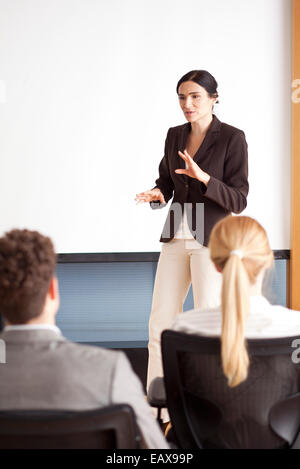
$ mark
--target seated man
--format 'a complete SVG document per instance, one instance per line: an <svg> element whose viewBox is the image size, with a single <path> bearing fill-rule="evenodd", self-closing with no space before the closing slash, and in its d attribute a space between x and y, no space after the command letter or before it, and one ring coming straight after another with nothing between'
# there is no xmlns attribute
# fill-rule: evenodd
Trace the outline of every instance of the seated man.
<svg viewBox="0 0 300 469"><path fill-rule="evenodd" d="M38 409L89 410L120 403L126 403L132 406L136 415L138 425L142 433L147 448L169 448L157 423L153 417L142 390L142 386L132 369L125 355L121 352L72 343L62 336L60 331L55 325L55 316L59 307L58 281L55 275L56 256L51 240L35 231L23 230L12 230L0 239L0 310L6 324L0 338L6 343L6 364L0 364L0 410L28 410Z"/></svg>

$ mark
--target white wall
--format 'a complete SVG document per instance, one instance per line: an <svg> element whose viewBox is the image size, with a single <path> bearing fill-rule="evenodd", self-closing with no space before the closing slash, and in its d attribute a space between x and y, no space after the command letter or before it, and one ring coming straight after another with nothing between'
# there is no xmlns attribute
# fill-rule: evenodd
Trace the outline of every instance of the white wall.
<svg viewBox="0 0 300 469"><path fill-rule="evenodd" d="M135 194L154 186L168 128L186 122L179 107L175 90L178 79L190 69L206 69L214 75L219 84L220 104L214 109L220 119L245 131L249 147L250 192L245 213L258 219L268 231L273 249L289 249L290 182L291 1L287 0L192 0L185 2L178 0L0 0L0 233L17 226L37 229L53 238L58 252L160 251L159 235L168 210L151 211L148 205L134 205Z"/></svg>

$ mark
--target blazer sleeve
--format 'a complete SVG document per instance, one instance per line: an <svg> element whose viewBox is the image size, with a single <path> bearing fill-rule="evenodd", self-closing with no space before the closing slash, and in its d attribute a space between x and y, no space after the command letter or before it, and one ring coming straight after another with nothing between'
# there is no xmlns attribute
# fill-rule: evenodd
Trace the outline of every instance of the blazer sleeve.
<svg viewBox="0 0 300 469"><path fill-rule="evenodd" d="M238 214L242 212L247 207L247 197L249 189L248 178L248 148L244 132L240 130L234 133L229 142L226 156L224 164L224 175L222 181L212 176L207 186L204 190L204 195L229 211Z"/></svg>
<svg viewBox="0 0 300 469"><path fill-rule="evenodd" d="M151 189L159 188L163 195L166 202L166 204L159 203L161 201L156 201L150 202L151 209L163 208L171 198L173 194L174 189L174 185L172 179L170 175L168 157L168 152L170 140L170 133L171 129L169 129L167 135L165 142L164 155L159 165L159 178L155 181L156 185Z"/></svg>
<svg viewBox="0 0 300 469"><path fill-rule="evenodd" d="M161 430L151 411L150 407L146 401L141 383L136 375L133 371L127 358L123 352L119 352L115 367L111 389L111 404L117 404L124 403L128 404L133 408L138 426L142 434L145 444L148 449L169 449L169 446L163 435Z"/></svg>

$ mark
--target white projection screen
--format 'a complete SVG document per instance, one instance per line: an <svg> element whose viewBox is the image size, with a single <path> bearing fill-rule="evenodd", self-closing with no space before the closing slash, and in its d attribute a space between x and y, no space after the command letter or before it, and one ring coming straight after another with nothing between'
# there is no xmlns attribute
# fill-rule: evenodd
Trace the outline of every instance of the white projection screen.
<svg viewBox="0 0 300 469"><path fill-rule="evenodd" d="M192 69L205 69L214 75L219 85L220 104L216 105L215 112L219 119L244 130L249 148L249 174L250 190L247 209L243 212L258 219L268 231L273 249L289 249L290 189L291 2L287 0L192 0L185 2L181 0L0 0L0 234L13 228L35 229L52 237L57 253L92 253L151 252L160 250L159 238L168 208L151 211L149 204L135 205L134 194L152 188L158 175L158 165L163 155L165 138L168 128L185 123L176 94L176 83L182 75Z"/></svg>

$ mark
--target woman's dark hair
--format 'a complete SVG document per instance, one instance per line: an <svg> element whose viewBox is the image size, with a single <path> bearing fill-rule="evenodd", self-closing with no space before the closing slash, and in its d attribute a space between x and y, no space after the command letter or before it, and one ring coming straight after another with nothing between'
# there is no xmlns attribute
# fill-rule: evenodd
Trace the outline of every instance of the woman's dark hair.
<svg viewBox="0 0 300 469"><path fill-rule="evenodd" d="M206 70L194 70L187 73L178 81L176 89L177 95L179 87L182 83L188 81L192 81L205 88L210 97L218 97L218 93L217 90L218 84L214 77Z"/></svg>

